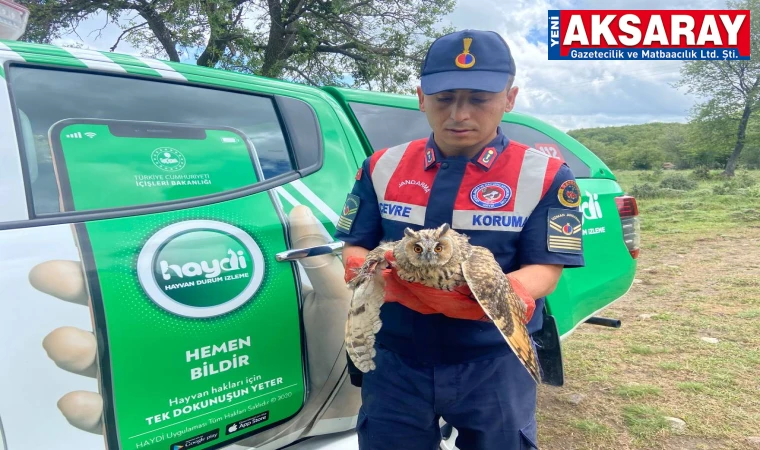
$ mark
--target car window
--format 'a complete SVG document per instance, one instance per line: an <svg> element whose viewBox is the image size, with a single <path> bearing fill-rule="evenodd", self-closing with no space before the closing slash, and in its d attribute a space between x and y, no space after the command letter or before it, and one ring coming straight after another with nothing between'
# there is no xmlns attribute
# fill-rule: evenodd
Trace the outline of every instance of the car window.
<svg viewBox="0 0 760 450"><path fill-rule="evenodd" d="M501 122L502 131L511 139L537 149L553 157L561 157L568 165L575 177L590 177L590 168L578 158L574 153L546 134L533 128L521 124L506 122Z"/></svg>
<svg viewBox="0 0 760 450"><path fill-rule="evenodd" d="M184 125L194 125L206 128L231 128L241 132L253 144L265 179L294 170L294 164L273 100L267 97L202 87L158 82L144 79L83 72L20 66L12 66L7 75L21 134L20 142L30 186L34 213L39 215L60 212L59 189L53 164L49 134L54 124L67 119L82 119L154 122ZM174 157L167 157L170 164Z"/></svg>
<svg viewBox="0 0 760 450"><path fill-rule="evenodd" d="M517 123L507 122L501 122L501 128L509 138L539 150L553 157L559 157L565 161L575 177L589 177L591 174L589 167L567 148L546 134L528 126Z"/></svg>
<svg viewBox="0 0 760 450"><path fill-rule="evenodd" d="M414 140L429 137L431 130L425 114L418 110L414 110L352 102L350 106L356 116L374 151L376 151Z"/></svg>
<svg viewBox="0 0 760 450"><path fill-rule="evenodd" d="M428 137L432 133L426 117L423 111L351 102L350 105L368 139L374 151L393 146L416 139ZM588 167L568 149L544 133L524 125L507 122L502 122L501 126L505 135L515 141L531 146L552 156L561 156L568 164L576 177L589 176L590 172Z"/></svg>

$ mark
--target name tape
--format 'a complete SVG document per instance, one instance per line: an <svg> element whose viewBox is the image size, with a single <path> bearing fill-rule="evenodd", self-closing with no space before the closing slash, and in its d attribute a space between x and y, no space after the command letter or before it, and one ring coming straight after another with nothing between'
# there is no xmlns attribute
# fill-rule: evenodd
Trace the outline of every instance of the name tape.
<svg viewBox="0 0 760 450"><path fill-rule="evenodd" d="M750 10L548 10L548 60L574 59L591 60L674 60L750 60Z"/></svg>
<svg viewBox="0 0 760 450"><path fill-rule="evenodd" d="M426 212L426 207L422 206L397 202L385 201L378 203L380 213L382 218L392 220L421 225L424 224Z"/></svg>

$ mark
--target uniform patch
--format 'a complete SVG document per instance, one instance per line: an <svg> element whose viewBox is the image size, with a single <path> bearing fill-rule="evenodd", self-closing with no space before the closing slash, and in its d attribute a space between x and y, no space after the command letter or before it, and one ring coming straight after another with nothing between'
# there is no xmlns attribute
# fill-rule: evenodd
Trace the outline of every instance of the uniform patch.
<svg viewBox="0 0 760 450"><path fill-rule="evenodd" d="M495 147L489 147L484 150L479 158L478 158L477 162L487 168L490 168L496 158L497 153Z"/></svg>
<svg viewBox="0 0 760 450"><path fill-rule="evenodd" d="M350 233L351 230L360 205L360 198L353 194L348 194L346 201L342 209L341 214L335 228L346 233Z"/></svg>
<svg viewBox="0 0 760 450"><path fill-rule="evenodd" d="M434 152L432 148L428 147L425 151L425 167L426 169L430 167L435 161L435 157Z"/></svg>
<svg viewBox="0 0 760 450"><path fill-rule="evenodd" d="M486 182L478 185L473 188L470 195L470 198L473 203L482 208L489 209L494 209L502 207L508 203L512 195L512 189L507 185L500 182Z"/></svg>
<svg viewBox="0 0 760 450"><path fill-rule="evenodd" d="M547 217L548 222L547 227L547 249L551 252L562 253L583 254L582 241L582 214L580 211L568 210L560 208L550 208Z"/></svg>
<svg viewBox="0 0 760 450"><path fill-rule="evenodd" d="M581 196L579 188L577 184L574 180L566 180L560 187L558 191L558 198L561 204L567 207L576 207L580 205Z"/></svg>

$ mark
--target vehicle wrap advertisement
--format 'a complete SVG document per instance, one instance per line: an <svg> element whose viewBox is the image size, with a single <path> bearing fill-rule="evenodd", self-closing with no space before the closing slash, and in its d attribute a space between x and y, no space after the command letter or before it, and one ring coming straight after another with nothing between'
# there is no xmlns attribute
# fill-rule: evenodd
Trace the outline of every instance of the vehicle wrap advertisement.
<svg viewBox="0 0 760 450"><path fill-rule="evenodd" d="M299 308L291 265L275 263L273 249L286 247L281 219L267 191L198 208L74 224L75 238L85 269L95 332L98 339L99 386L104 400L105 437L109 449L203 449L219 447L289 418L300 410L305 394ZM231 130L210 130L130 123L102 124L82 123L58 125L52 130L55 165L66 210L97 209L178 200L205 192L222 192L258 182L255 158L245 139ZM147 133L168 133L171 137L147 137Z"/></svg>

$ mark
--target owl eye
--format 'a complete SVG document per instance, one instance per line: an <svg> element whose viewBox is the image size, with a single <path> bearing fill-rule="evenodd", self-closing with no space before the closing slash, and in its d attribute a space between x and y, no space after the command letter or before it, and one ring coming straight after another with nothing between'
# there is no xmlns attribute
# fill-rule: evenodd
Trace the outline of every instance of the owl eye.
<svg viewBox="0 0 760 450"><path fill-rule="evenodd" d="M415 245L414 248L415 253L422 253L423 249L420 245Z"/></svg>
<svg viewBox="0 0 760 450"><path fill-rule="evenodd" d="M441 245L439 244L437 244L434 249L434 250L436 253L440 253L443 249Z"/></svg>

